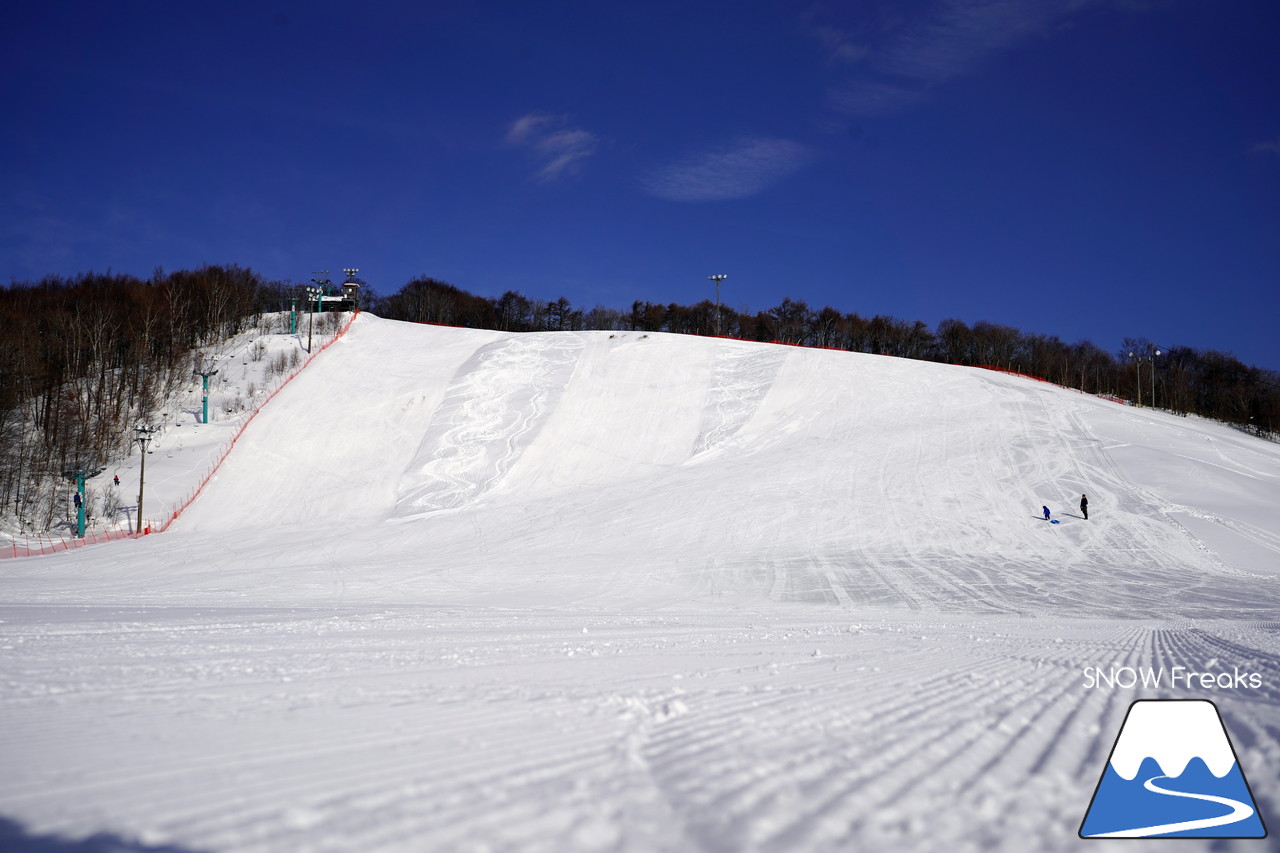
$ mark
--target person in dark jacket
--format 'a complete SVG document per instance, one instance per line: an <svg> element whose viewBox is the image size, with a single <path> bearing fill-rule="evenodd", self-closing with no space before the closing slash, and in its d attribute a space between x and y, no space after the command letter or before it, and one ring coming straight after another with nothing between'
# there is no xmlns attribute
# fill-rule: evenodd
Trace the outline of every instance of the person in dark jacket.
<svg viewBox="0 0 1280 853"><path fill-rule="evenodd" d="M1085 520L1088 520L1088 502L1087 495L1082 495L1080 502L1080 510Z"/></svg>
<svg viewBox="0 0 1280 853"><path fill-rule="evenodd" d="M1050 509L1046 506L1042 506L1044 518L1046 521L1050 520Z"/></svg>

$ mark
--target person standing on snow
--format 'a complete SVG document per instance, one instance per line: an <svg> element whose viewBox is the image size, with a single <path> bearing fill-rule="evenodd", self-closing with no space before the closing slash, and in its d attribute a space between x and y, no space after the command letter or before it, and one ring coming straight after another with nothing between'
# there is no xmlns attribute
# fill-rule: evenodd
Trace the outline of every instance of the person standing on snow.
<svg viewBox="0 0 1280 853"><path fill-rule="evenodd" d="M1044 517L1046 521L1050 520L1050 509L1046 506L1042 506Z"/></svg>
<svg viewBox="0 0 1280 853"><path fill-rule="evenodd" d="M1087 495L1082 495L1080 502L1080 510L1085 520L1088 520L1088 502Z"/></svg>

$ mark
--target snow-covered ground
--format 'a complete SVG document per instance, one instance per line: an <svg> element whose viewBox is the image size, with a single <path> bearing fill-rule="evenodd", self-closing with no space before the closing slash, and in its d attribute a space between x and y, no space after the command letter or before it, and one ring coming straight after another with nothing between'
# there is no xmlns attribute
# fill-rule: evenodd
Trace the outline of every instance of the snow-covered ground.
<svg viewBox="0 0 1280 853"><path fill-rule="evenodd" d="M39 850L97 834L102 850L1052 850L1092 845L1076 835L1129 703L1138 698L1209 698L1216 702L1265 821L1280 813L1280 448L1216 424L1118 405L1034 381L973 369L855 354L635 332L516 334L399 324L365 315L262 410L203 494L167 533L48 557L0 561L0 849ZM1165 669L1160 684L1123 686L1096 677L1121 667ZM1173 670L1258 676L1225 686L1171 680ZM1272 841L1182 842L1184 849L1259 849Z"/></svg>

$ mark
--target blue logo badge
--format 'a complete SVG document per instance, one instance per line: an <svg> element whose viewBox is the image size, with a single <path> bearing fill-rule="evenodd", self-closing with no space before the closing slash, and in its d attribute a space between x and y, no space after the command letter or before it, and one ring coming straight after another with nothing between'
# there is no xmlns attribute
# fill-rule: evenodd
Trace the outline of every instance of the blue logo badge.
<svg viewBox="0 0 1280 853"><path fill-rule="evenodd" d="M1130 707L1079 831L1080 838L1188 837L1193 838L1265 838L1268 834L1215 704L1206 700L1136 700Z"/></svg>

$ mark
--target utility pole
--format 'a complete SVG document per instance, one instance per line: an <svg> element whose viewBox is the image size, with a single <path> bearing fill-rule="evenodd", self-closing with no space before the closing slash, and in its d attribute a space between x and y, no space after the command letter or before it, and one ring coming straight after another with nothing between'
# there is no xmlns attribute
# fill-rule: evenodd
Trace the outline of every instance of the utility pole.
<svg viewBox="0 0 1280 853"><path fill-rule="evenodd" d="M727 279L727 275L723 274L716 274L706 277L710 280L715 282L716 288L715 323L715 335L718 337L721 333L720 284Z"/></svg>
<svg viewBox="0 0 1280 853"><path fill-rule="evenodd" d="M137 517L135 525L135 535L141 534L143 530L143 504L145 481L145 463L149 450L149 445L157 428L153 426L140 425L135 428L135 438L141 450L141 462Z"/></svg>

